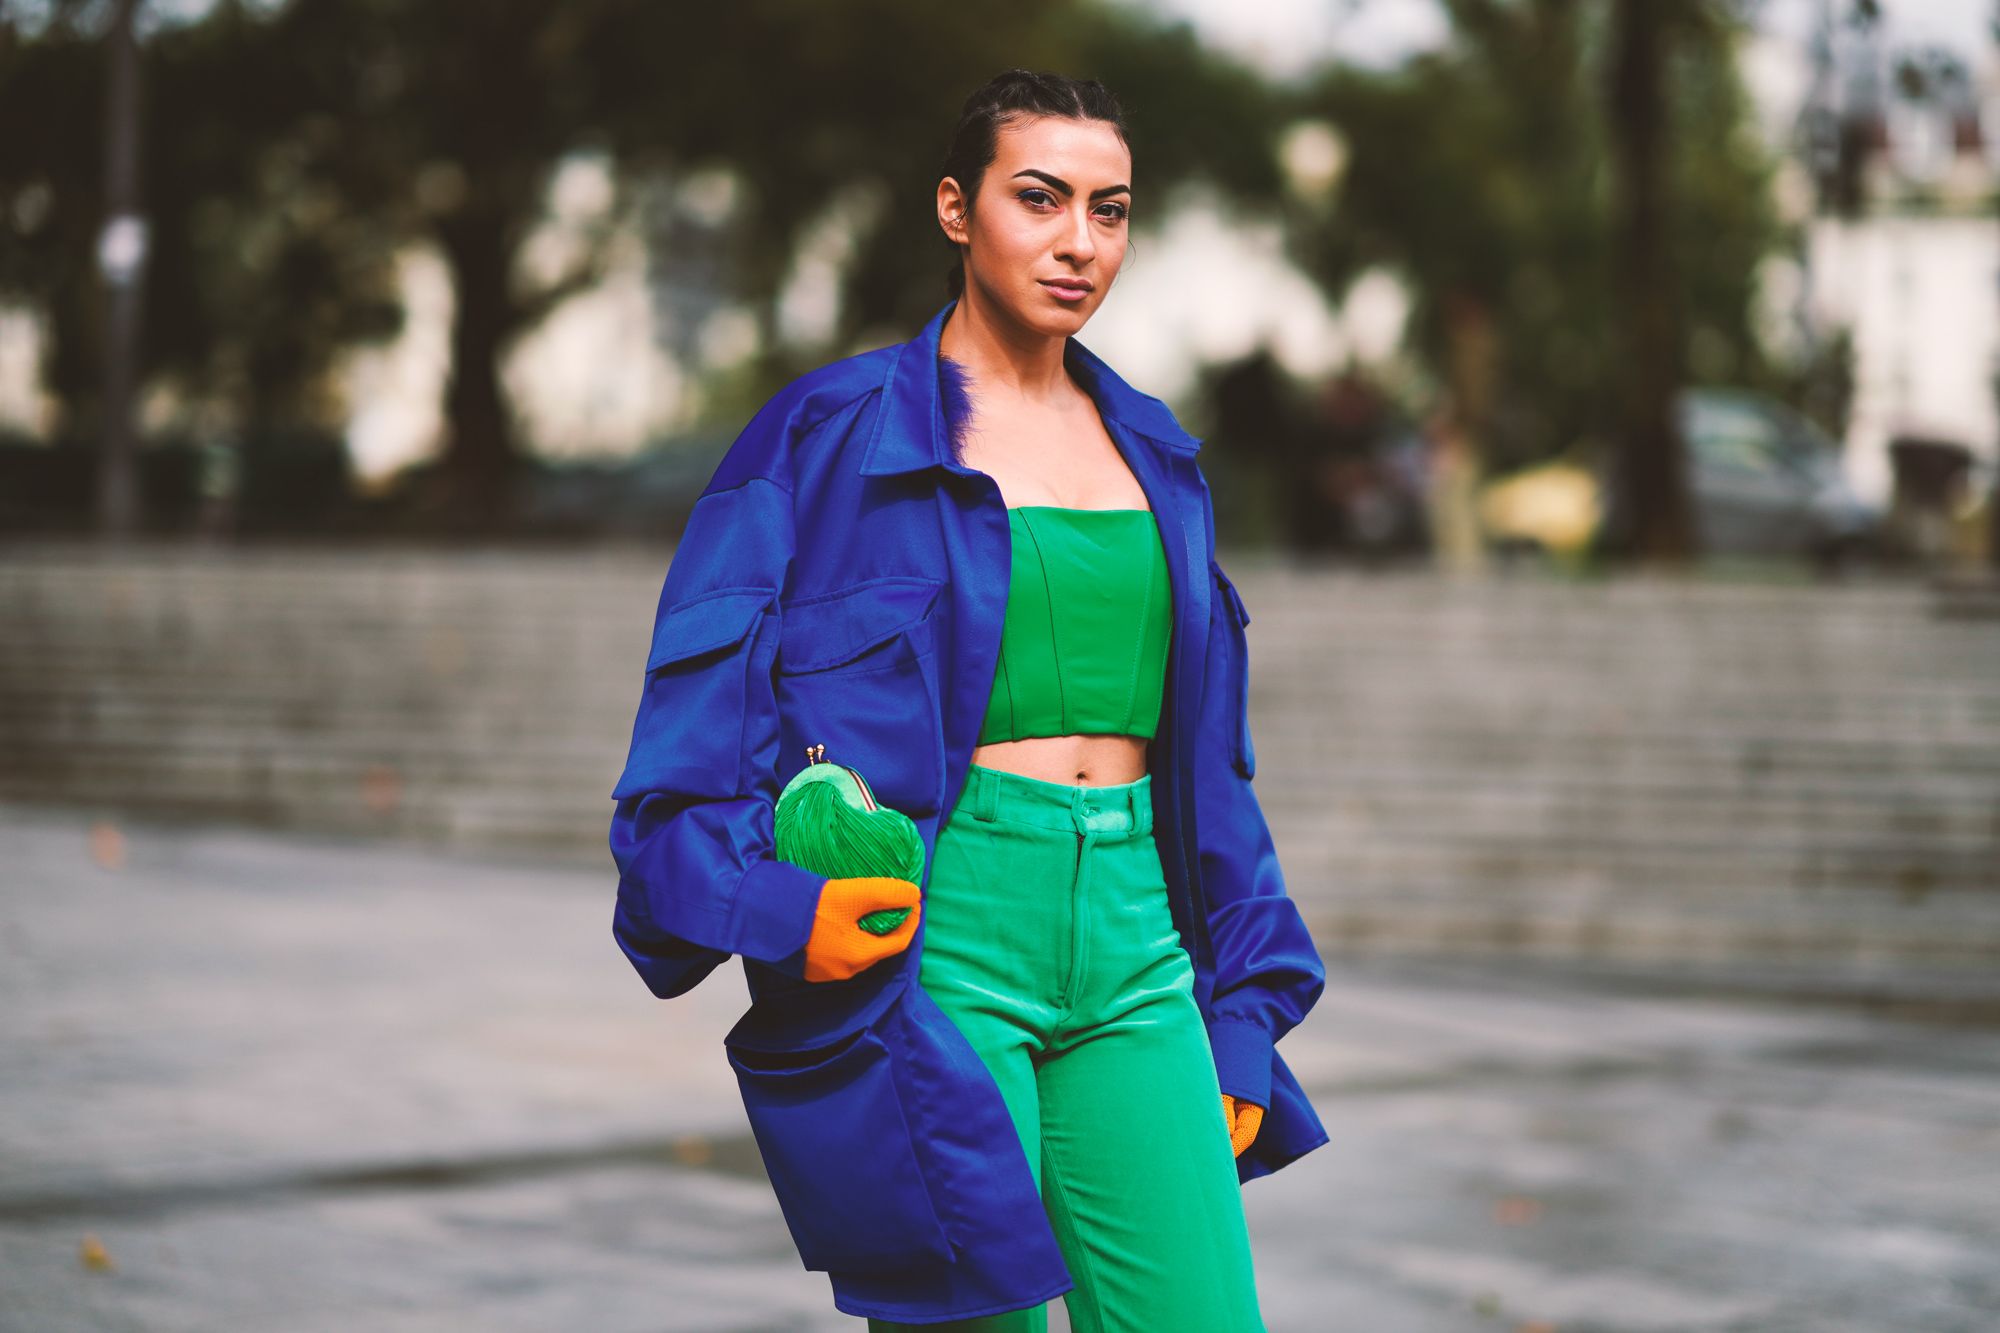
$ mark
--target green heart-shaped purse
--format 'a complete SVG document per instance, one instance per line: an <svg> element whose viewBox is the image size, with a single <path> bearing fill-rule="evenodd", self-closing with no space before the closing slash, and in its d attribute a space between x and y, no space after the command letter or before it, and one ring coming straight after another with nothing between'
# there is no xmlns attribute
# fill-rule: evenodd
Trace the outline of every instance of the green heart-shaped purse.
<svg viewBox="0 0 2000 1333"><path fill-rule="evenodd" d="M891 876L921 883L925 849L915 822L906 815L881 804L861 774L854 768L825 760L825 745L807 746L808 764L788 781L779 796L774 814L776 854L780 859L829 878ZM904 906L871 912L858 919L859 928L879 935L894 930L912 910Z"/></svg>

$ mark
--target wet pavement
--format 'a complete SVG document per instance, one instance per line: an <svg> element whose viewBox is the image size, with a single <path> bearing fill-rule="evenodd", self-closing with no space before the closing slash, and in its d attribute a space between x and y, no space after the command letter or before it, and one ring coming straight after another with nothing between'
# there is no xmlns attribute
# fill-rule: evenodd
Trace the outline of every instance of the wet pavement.
<svg viewBox="0 0 2000 1333"><path fill-rule="evenodd" d="M735 963L672 1003L652 998L610 938L611 862L599 868L235 829L96 824L84 815L0 805L0 1330L566 1330L727 1333L863 1328L832 1308L825 1276L800 1269L755 1156L719 1039L747 1000ZM1282 1047L1334 1135L1332 1143L1245 1190L1270 1330L1396 1333L1647 1331L1985 1333L2000 1327L2000 1027L1888 1017L1854 1005L1678 994L1521 963L1330 959L1327 994Z"/></svg>

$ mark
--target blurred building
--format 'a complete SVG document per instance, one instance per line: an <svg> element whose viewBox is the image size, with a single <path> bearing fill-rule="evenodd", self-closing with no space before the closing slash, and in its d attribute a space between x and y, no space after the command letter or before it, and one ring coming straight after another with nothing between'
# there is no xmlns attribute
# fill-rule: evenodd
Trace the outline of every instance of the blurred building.
<svg viewBox="0 0 2000 1333"><path fill-rule="evenodd" d="M1751 86L1797 137L1780 179L1781 204L1803 230L1803 250L1796 262L1773 266L1778 289L1793 308L1796 337L1807 340L1849 328L1854 342L1853 396L1845 439L1848 476L1868 499L1886 502L1892 490L1891 443L1900 436L1955 441L1990 463L2000 451L2000 403L1995 403L2000 344L2000 50L1989 48L1972 60L1941 48L1896 46L1875 33L1820 34L1817 42L1761 41L1751 57Z"/></svg>

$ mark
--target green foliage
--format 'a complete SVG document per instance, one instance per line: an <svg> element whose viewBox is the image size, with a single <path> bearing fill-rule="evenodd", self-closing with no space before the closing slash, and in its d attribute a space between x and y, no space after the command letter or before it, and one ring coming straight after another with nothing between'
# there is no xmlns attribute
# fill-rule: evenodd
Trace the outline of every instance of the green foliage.
<svg viewBox="0 0 2000 1333"><path fill-rule="evenodd" d="M1451 311L1469 302L1494 318L1499 364L1488 466L1496 471L1553 456L1578 442L1602 441L1612 429L1620 312L1613 303L1611 162L1604 88L1608 8L1562 0L1453 0L1454 36L1447 46L1387 73L1333 66L1301 93L1295 114L1328 120L1344 138L1349 158L1329 208L1291 207L1296 259L1337 296L1373 265L1396 272L1414 291L1408 350L1441 382L1449 378ZM1758 263L1781 239L1769 200L1770 163L1755 139L1749 103L1734 70L1732 23L1719 11L1682 32L1671 72L1669 247L1684 296L1691 365L1700 379L1743 383L1765 372L1750 321Z"/></svg>
<svg viewBox="0 0 2000 1333"><path fill-rule="evenodd" d="M432 243L450 268L457 297L446 470L493 484L515 468L511 418L499 391L495 364L549 309L602 276L602 234L566 273L538 287L525 283L518 253L539 220L551 172L577 151L607 154L622 188L705 166L727 167L747 203L729 222L726 289L758 313L771 353L742 386L756 400L788 376L873 327L905 328L936 306L949 256L932 217L937 169L966 93L1011 64L1100 75L1131 104L1140 199L1163 200L1174 181L1201 175L1249 195L1273 188L1274 102L1250 72L1204 52L1185 26L1164 26L1125 7L1053 0L924 5L906 0L742 0L728 4L623 0L293 0L274 6L222 0L202 21L152 33L145 47L144 167L152 237L140 375L221 405L221 421L335 423L330 371L345 348L393 334L400 324L392 258L411 241ZM102 63L93 33L53 21L29 39L0 46L0 118L49 132L0 137L0 291L48 310L54 339L53 388L81 421L101 376L92 254L100 215ZM858 238L834 348L785 349L773 337L776 303L806 229L855 194L881 202Z"/></svg>
<svg viewBox="0 0 2000 1333"><path fill-rule="evenodd" d="M242 422L332 422L328 375L344 346L392 335L401 322L389 259L395 232L327 186L318 164L340 127L271 50L272 26L236 0L221 0L201 23L156 31L146 45L142 118L142 197L150 234L138 368L142 380L166 378L189 400L223 400ZM38 125L34 134L0 136L0 294L43 310L50 338L48 384L81 429L89 428L102 375L95 245L102 219L103 59L95 32L52 22L33 39L0 47L0 123Z"/></svg>
<svg viewBox="0 0 2000 1333"><path fill-rule="evenodd" d="M1408 350L1438 380L1449 378L1452 312L1478 307L1494 316L1499 360L1489 464L1525 463L1610 431L1619 312L1612 297L1604 7L1571 0L1447 0L1455 34L1446 48L1386 74L1337 66L1284 89L1201 44L1191 29L1110 0L969 0L965 3L639 0L292 0L277 5L221 0L200 22L155 30L145 45L144 183L152 230L141 376L223 409L205 416L263 440L338 426L332 371L347 348L394 334L401 321L392 257L415 240L445 255L458 291L454 378L446 403L458 468L507 473L517 462L495 368L517 337L602 272L601 235L554 279L531 283L520 260L554 172L572 153L597 152L613 165L620 195L709 166L729 170L743 195L719 256L656 253L656 264L723 264L716 283L759 315L767 358L705 384L717 412L739 417L785 379L844 350L905 332L942 301L953 256L932 216L936 176L965 94L1003 68L1019 65L1101 77L1126 103L1134 158L1136 260L1182 185L1206 182L1237 207L1286 220L1299 262L1335 296L1376 264L1395 270L1415 294ZM1 22L0 121L37 132L0 136L0 294L44 310L52 338L48 383L68 409L65 436L88 440L101 340L93 252L102 210L103 62L92 31L62 20L23 37ZM1719 0L1682 0L1672 71L1671 245L1696 379L1770 385L1749 321L1759 260L1777 243L1763 158L1729 51L1738 22ZM856 200L864 201L829 345L790 348L773 336L779 295L810 229ZM1290 191L1275 147L1285 126L1308 117L1336 125L1348 154L1331 200Z"/></svg>

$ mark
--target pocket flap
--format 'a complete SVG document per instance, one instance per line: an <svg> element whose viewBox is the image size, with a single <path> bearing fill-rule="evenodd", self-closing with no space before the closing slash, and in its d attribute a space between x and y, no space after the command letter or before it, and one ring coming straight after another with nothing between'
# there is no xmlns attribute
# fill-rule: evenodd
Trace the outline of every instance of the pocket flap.
<svg viewBox="0 0 2000 1333"><path fill-rule="evenodd" d="M666 664L739 642L751 630L759 613L771 603L776 589L752 587L718 590L667 610L657 620L646 670L650 671Z"/></svg>
<svg viewBox="0 0 2000 1333"><path fill-rule="evenodd" d="M1238 772L1247 779L1253 777L1256 770L1256 757L1248 717L1249 690L1248 640L1245 628L1250 620L1250 615L1237 589L1218 563L1211 561L1211 568L1218 586L1235 619L1235 623L1228 633L1235 692L1232 704L1235 716L1231 722L1230 757Z"/></svg>
<svg viewBox="0 0 2000 1333"><path fill-rule="evenodd" d="M881 576L841 589L782 605L783 634L778 659L780 671L805 672L837 665L890 638L927 616L944 581L923 576Z"/></svg>

